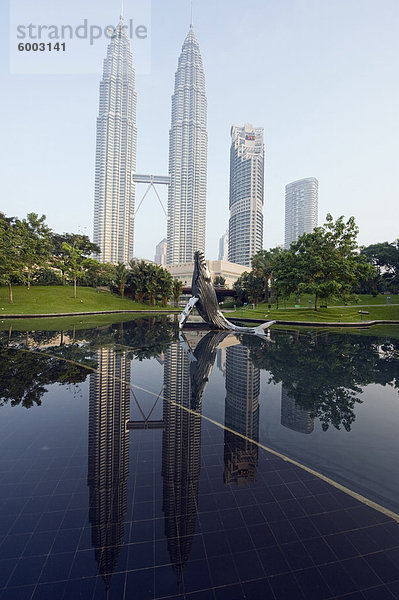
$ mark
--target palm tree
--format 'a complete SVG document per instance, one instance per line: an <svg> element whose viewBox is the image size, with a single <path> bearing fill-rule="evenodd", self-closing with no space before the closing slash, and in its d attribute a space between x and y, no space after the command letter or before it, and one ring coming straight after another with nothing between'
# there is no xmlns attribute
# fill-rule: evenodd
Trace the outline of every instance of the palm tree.
<svg viewBox="0 0 399 600"><path fill-rule="evenodd" d="M120 262L119 262L115 269L116 277L116 282L117 284L122 298L124 297L125 287L129 273L129 272L124 263Z"/></svg>
<svg viewBox="0 0 399 600"><path fill-rule="evenodd" d="M172 296L176 307L178 306L178 302L182 292L183 287L183 283L181 280L174 278L172 284Z"/></svg>

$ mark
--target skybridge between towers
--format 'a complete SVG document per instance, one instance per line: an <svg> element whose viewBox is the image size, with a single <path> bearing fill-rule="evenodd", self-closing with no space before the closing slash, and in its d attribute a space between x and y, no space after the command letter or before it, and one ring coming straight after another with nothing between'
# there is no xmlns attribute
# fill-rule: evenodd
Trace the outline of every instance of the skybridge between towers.
<svg viewBox="0 0 399 600"><path fill-rule="evenodd" d="M164 185L169 186L171 181L170 176L156 175L151 175L139 174L135 173L132 177L133 182L139 184L147 184L146 191L141 199L135 212L135 217L138 211L151 188L153 189L157 197L166 218L167 218L167 212L163 204L161 199L155 186L160 185Z"/></svg>

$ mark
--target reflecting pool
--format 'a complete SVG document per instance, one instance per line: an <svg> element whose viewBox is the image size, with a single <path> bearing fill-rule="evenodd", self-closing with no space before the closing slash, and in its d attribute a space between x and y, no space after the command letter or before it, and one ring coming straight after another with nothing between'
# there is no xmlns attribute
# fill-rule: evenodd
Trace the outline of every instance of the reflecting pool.
<svg viewBox="0 0 399 600"><path fill-rule="evenodd" d="M399 598L399 464L399 340L385 336L325 331L271 331L268 338L191 329L179 336L175 320L164 315L89 329L61 330L54 320L54 331L0 331L0 599L147 599L175 598L223 600L382 599Z"/></svg>

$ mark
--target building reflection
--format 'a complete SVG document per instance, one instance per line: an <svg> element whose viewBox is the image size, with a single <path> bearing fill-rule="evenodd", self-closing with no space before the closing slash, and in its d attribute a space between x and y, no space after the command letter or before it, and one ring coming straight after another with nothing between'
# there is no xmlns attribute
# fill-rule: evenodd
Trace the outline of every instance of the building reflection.
<svg viewBox="0 0 399 600"><path fill-rule="evenodd" d="M249 349L241 345L235 346L226 348L226 386L225 419L224 458L224 481L226 485L235 484L239 486L255 482L258 460L258 446L249 440L259 441L259 404L260 382L260 370L254 366L249 357ZM234 431L241 435L236 435Z"/></svg>
<svg viewBox="0 0 399 600"><path fill-rule="evenodd" d="M109 590L112 575L117 567L124 534L124 525L127 509L127 489L129 470L129 430L162 429L162 462L164 526L170 560L178 582L182 581L184 569L189 559L196 528L201 455L201 420L202 398L217 355L217 347L228 334L224 331L202 335L195 334L184 343L171 343L160 361L164 369L163 392L163 413L161 421L148 418L138 421L132 420L130 413L130 360L126 353L107 348L96 351L97 369L90 377L88 467L88 480L90 499L89 519L92 527L92 543L100 572ZM230 383L233 389L236 384L233 380L234 361L245 359L246 379L245 390L229 394L230 404L226 410L230 424L250 437L257 436L258 420L259 371L249 363L247 350L237 346L226 350L230 353ZM229 443L235 456L239 455L239 463L243 464L241 478L255 478L257 451L255 446L234 436ZM240 381L244 370L240 365ZM238 413L233 404L239 402Z"/></svg>
<svg viewBox="0 0 399 600"><path fill-rule="evenodd" d="M300 433L309 434L313 432L314 426L314 420L311 415L311 411L305 410L296 402L295 398L288 393L286 389L282 385L281 400L281 424L287 428Z"/></svg>
<svg viewBox="0 0 399 600"><path fill-rule="evenodd" d="M164 386L162 458L163 493L163 508L165 519L165 533L172 565L176 573L178 581L181 581L184 568L189 558L196 526L200 462L201 422L201 398L193 399L193 386L190 360L180 343L171 345L165 353L164 374ZM191 412L192 408L197 413Z"/></svg>
<svg viewBox="0 0 399 600"><path fill-rule="evenodd" d="M125 352L119 354L113 349L106 348L97 351L97 370L90 375L88 457L88 481L90 502L89 517L92 529L92 544L95 550L95 557L99 567L99 572L104 579L107 589L117 564L124 532L124 525L127 506L127 485L129 470L129 432L127 428L130 409L130 361Z"/></svg>

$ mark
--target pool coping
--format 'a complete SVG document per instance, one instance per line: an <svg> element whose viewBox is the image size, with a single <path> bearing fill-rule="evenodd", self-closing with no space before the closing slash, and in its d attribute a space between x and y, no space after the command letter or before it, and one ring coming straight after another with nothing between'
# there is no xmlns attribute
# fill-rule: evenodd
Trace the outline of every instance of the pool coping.
<svg viewBox="0 0 399 600"><path fill-rule="evenodd" d="M128 309L124 310L119 310L94 311L76 312L54 313L15 314L1 314L0 317L2 319L45 318L52 318L78 316L100 315L107 314L127 314L131 313L156 314L169 314L180 313L182 310L171 309L157 310L145 309L141 310L135 309Z"/></svg>
<svg viewBox="0 0 399 600"><path fill-rule="evenodd" d="M395 324L399 325L399 320L374 320L370 321L348 322L333 322L311 321L295 321L275 320L275 325L290 325L301 326L324 327L366 327L383 324ZM235 322L264 323L261 319L242 318L232 317L228 320Z"/></svg>

